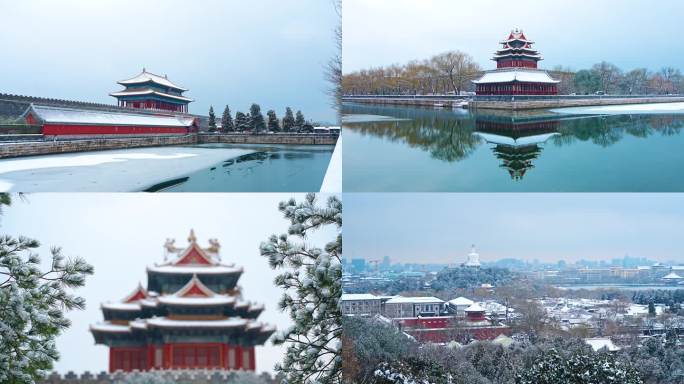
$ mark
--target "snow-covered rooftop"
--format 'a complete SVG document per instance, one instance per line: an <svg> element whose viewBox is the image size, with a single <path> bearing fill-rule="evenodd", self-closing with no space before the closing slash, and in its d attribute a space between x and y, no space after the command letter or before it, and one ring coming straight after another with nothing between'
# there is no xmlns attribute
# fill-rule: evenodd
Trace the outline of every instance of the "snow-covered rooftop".
<svg viewBox="0 0 684 384"><path fill-rule="evenodd" d="M150 89L143 89L141 90L134 90L122 91L110 93L110 96L116 97L125 96L153 95L171 98L183 101L191 102L195 100L182 96L169 94L170 93L165 93Z"/></svg>
<svg viewBox="0 0 684 384"><path fill-rule="evenodd" d="M444 301L438 298L434 297L405 297L397 296L388 300L385 304L411 303L444 303Z"/></svg>
<svg viewBox="0 0 684 384"><path fill-rule="evenodd" d="M59 124L109 125L125 125L165 127L190 127L193 123L195 118L169 115L139 114L128 112L118 112L87 110L70 108L36 105L32 104L24 114L32 113L40 120L46 123Z"/></svg>
<svg viewBox="0 0 684 384"><path fill-rule="evenodd" d="M119 81L116 83L123 85L139 84L144 83L151 82L165 86L183 91L187 91L187 89L181 87L176 85L170 81L168 79L166 76L161 76L148 72L143 68L143 71L135 77L128 79Z"/></svg>
<svg viewBox="0 0 684 384"><path fill-rule="evenodd" d="M449 303L453 305L459 306L463 306L467 305L469 306L473 304L475 302L471 300L464 297L458 297L458 298L450 300Z"/></svg>
<svg viewBox="0 0 684 384"><path fill-rule="evenodd" d="M196 274L200 275L205 274L218 274L239 273L243 271L242 267L238 267L223 265L156 265L146 268L150 271L161 273L190 274Z"/></svg>
<svg viewBox="0 0 684 384"><path fill-rule="evenodd" d="M236 299L233 297L220 295L216 295L211 297L181 297L174 295L168 296L162 296L158 298L159 303L167 305L188 305L190 306L195 305L200 306L225 305L235 303Z"/></svg>
<svg viewBox="0 0 684 384"><path fill-rule="evenodd" d="M596 338L589 338L585 339L586 343L591 346L594 351L597 351L605 347L609 351L617 351L621 349L613 343L611 339L598 337Z"/></svg>
<svg viewBox="0 0 684 384"><path fill-rule="evenodd" d="M485 310L483 307L476 303L472 304L472 305L465 309L466 312L485 312Z"/></svg>
<svg viewBox="0 0 684 384"><path fill-rule="evenodd" d="M519 68L515 68L513 69L502 69L485 72L485 74L479 79L472 82L476 84L499 83L503 83L515 81L522 82L555 84L561 82L552 78L545 70L538 70Z"/></svg>
<svg viewBox="0 0 684 384"><path fill-rule="evenodd" d="M240 327L248 324L249 320L238 318L230 318L219 320L180 320L158 317L153 317L155 318L146 319L146 323L148 326L174 328L186 328L188 327L193 328L197 327L214 328Z"/></svg>
<svg viewBox="0 0 684 384"><path fill-rule="evenodd" d="M96 331L108 332L125 333L130 332L130 327L127 325L123 325L115 324L108 322L103 322L101 323L97 323L90 326L90 329Z"/></svg>
<svg viewBox="0 0 684 384"><path fill-rule="evenodd" d="M365 293L361 293L363 294L342 294L341 297L341 301L366 300L380 300L380 297L374 296L376 295Z"/></svg>
<svg viewBox="0 0 684 384"><path fill-rule="evenodd" d="M682 276L681 276L674 272L672 272L661 278L664 279L673 280L677 280L682 279Z"/></svg>
<svg viewBox="0 0 684 384"><path fill-rule="evenodd" d="M102 303L101 307L107 309L111 310L128 311L137 311L141 310L141 306L139 303L113 302L108 302L106 303Z"/></svg>

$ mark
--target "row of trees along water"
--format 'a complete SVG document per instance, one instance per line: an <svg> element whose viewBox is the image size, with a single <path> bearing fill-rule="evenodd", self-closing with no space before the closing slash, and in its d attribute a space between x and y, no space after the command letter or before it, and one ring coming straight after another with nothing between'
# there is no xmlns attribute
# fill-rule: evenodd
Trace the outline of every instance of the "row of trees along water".
<svg viewBox="0 0 684 384"><path fill-rule="evenodd" d="M468 54L457 50L436 55L428 59L411 61L405 64L398 64L361 70L344 75L342 79L343 92L347 95L380 94L456 94L466 91L474 91L473 81L483 74L483 68ZM549 70L550 75L560 81L559 94L594 94L598 92L609 94L675 94L684 93L684 77L679 69L668 67L655 71L644 68L624 70L609 62L603 61L587 69L575 70L568 67L556 66Z"/></svg>
<svg viewBox="0 0 684 384"><path fill-rule="evenodd" d="M219 131L213 106L210 106L208 120L209 132L268 132L313 132L313 125L306 120L300 109L294 115L291 108L287 106L284 118L278 119L275 110L270 110L266 112L266 120L261 111L261 107L256 103L251 105L249 113L237 111L233 119L229 106L225 106L221 119L221 126Z"/></svg>

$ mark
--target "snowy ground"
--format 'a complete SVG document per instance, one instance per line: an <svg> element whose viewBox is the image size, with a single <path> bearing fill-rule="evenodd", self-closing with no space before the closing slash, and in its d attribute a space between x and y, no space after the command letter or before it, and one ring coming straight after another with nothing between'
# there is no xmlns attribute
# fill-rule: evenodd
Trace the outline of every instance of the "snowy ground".
<svg viewBox="0 0 684 384"><path fill-rule="evenodd" d="M254 152L245 149L183 147L154 147L54 155L38 156L0 160L0 191L35 192L94 192L98 191L115 192L139 191L153 185L210 167L232 158Z"/></svg>
<svg viewBox="0 0 684 384"><path fill-rule="evenodd" d="M337 141L321 187L320 192L327 193L338 193L342 192L342 136L340 135Z"/></svg>
<svg viewBox="0 0 684 384"><path fill-rule="evenodd" d="M573 114L645 114L684 113L684 102L679 102L675 103L663 103L641 104L617 105L596 106L582 107L573 107L552 109L551 111L558 113Z"/></svg>

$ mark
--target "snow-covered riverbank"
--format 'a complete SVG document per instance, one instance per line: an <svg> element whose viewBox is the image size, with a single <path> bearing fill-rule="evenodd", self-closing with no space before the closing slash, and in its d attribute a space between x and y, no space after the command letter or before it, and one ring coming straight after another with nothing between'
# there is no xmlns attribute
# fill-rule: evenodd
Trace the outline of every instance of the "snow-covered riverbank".
<svg viewBox="0 0 684 384"><path fill-rule="evenodd" d="M624 114L665 114L672 113L677 114L684 113L684 102L678 102L674 103L660 103L642 104L620 105L588 106L590 107L572 107L551 109L552 112L567 114Z"/></svg>
<svg viewBox="0 0 684 384"><path fill-rule="evenodd" d="M0 191L33 192L88 192L97 191L118 192L139 191L156 184L216 165L226 160L254 152L248 149L185 147L155 147L55 155L0 160Z"/></svg>

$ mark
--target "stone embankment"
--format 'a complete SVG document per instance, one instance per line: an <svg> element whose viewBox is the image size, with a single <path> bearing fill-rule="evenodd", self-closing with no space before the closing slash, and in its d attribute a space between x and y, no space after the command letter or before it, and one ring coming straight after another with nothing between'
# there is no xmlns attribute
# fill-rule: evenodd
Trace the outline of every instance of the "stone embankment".
<svg viewBox="0 0 684 384"><path fill-rule="evenodd" d="M335 145L338 135L304 134L265 134L261 135L245 134L190 134L179 136L171 136L165 135L126 137L114 136L93 138L89 137L52 139L38 135L33 135L27 140L0 140L0 158L16 157L53 154L79 152L148 147L206 144L213 143L238 144L277 144L300 145ZM13 139L17 139L21 136L11 135Z"/></svg>
<svg viewBox="0 0 684 384"><path fill-rule="evenodd" d="M468 102L467 108L472 109L515 110L549 109L554 108L586 106L617 105L684 102L684 96L570 96L505 96L480 96L468 99L462 97L429 95L431 96L353 96L343 97L343 102L351 102L369 104L436 107L447 108L460 108L464 101Z"/></svg>

